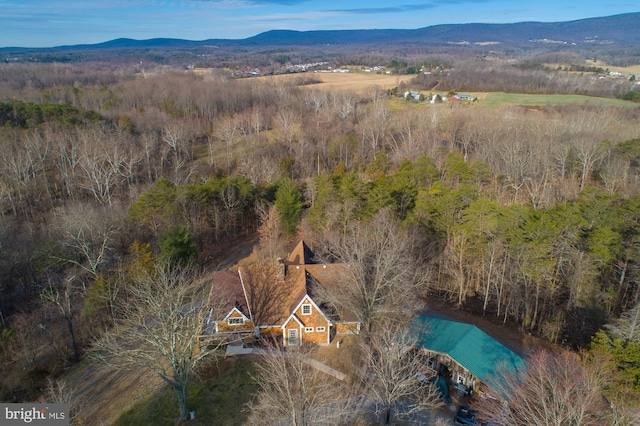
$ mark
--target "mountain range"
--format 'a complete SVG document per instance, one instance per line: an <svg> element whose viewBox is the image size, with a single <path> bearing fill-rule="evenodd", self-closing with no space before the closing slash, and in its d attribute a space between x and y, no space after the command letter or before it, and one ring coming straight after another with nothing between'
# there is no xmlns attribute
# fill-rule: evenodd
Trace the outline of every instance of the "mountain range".
<svg viewBox="0 0 640 426"><path fill-rule="evenodd" d="M523 47L538 44L563 45L605 45L628 46L640 44L640 12L610 16L552 23L534 22L526 22L503 24L486 24L480 23L437 25L411 30L401 29L333 30L311 31L271 30L245 39L211 39L199 41L165 38L157 38L145 40L137 40L121 38L97 44L66 46L61 46L50 48L1 48L0 53L23 53L32 52L50 53L74 50L117 49L190 49L206 47L244 47L244 48L277 46L376 45L384 46L395 45L475 45L497 44L505 46Z"/></svg>

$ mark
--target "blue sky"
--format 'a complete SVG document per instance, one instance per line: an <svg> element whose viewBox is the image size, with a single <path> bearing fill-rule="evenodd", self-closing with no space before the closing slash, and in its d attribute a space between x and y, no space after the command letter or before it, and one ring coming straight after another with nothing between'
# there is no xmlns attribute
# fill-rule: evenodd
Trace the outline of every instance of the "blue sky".
<svg viewBox="0 0 640 426"><path fill-rule="evenodd" d="M530 1L506 0L385 0L168 0L159 1L144 0L0 0L0 46L45 47L73 44L98 43L122 37L141 39L161 37L200 40L215 38L240 39L273 29L312 30L390 28L418 28L440 24L477 22L498 23L529 21L554 22L640 11L640 1L612 0L555 1L545 0Z"/></svg>

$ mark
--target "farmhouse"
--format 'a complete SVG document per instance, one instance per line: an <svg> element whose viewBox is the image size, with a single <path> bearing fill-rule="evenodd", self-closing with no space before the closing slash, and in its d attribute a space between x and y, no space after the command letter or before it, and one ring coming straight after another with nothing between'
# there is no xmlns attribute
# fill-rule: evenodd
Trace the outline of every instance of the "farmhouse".
<svg viewBox="0 0 640 426"><path fill-rule="evenodd" d="M354 316L348 313L338 316L332 309L321 302L320 293L329 292L347 276L349 265L317 263L313 253L304 241L300 241L286 260L280 260L274 277L264 279L275 279L274 285L250 288L247 278L249 270L241 268L237 271L224 271L213 274L209 302L205 311L202 337L222 337L251 338L260 336L273 337L281 341L283 346L320 345L328 345L337 334L359 334L360 324ZM217 308L213 300L222 297L228 302L221 308ZM263 308L259 314L256 311L259 306Z"/></svg>
<svg viewBox="0 0 640 426"><path fill-rule="evenodd" d="M417 346L427 353L429 357L429 367L440 374L449 378L451 384L457 387L460 392L479 391L481 383L490 383L493 376L499 371L510 373L521 371L525 368L522 358L474 325L422 315L415 319L411 325L416 341Z"/></svg>
<svg viewBox="0 0 640 426"><path fill-rule="evenodd" d="M403 96L404 99L411 100L418 102L420 99L420 92L416 91L406 91Z"/></svg>
<svg viewBox="0 0 640 426"><path fill-rule="evenodd" d="M455 94L452 99L455 99L463 101L474 101L476 98L474 96L466 94Z"/></svg>

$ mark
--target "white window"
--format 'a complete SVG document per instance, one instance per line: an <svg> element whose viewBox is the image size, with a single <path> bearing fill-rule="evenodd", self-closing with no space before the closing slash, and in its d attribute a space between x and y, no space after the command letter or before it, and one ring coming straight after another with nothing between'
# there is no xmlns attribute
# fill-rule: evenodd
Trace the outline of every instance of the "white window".
<svg viewBox="0 0 640 426"><path fill-rule="evenodd" d="M289 329L288 332L288 345L292 346L293 345L298 345L298 330L296 329Z"/></svg>
<svg viewBox="0 0 640 426"><path fill-rule="evenodd" d="M320 327L316 327L316 332L325 332L326 328L322 326Z"/></svg>
<svg viewBox="0 0 640 426"><path fill-rule="evenodd" d="M230 317L232 318L228 318L228 324L231 325L243 325L244 323L244 318L240 317Z"/></svg>
<svg viewBox="0 0 640 426"><path fill-rule="evenodd" d="M302 314L305 315L310 315L311 313L311 304L303 304L302 307Z"/></svg>
<svg viewBox="0 0 640 426"><path fill-rule="evenodd" d="M308 332L313 332L314 330L314 328L312 327L305 327L305 332L310 333Z"/></svg>

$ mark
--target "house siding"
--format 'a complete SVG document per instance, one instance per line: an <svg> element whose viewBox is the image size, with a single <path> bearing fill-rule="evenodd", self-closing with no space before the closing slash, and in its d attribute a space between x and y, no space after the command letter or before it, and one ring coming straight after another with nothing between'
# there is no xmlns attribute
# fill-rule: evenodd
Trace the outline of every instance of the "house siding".
<svg viewBox="0 0 640 426"><path fill-rule="evenodd" d="M357 322L345 322L343 323L337 323L335 326L335 330L336 334L358 334L359 330L359 323Z"/></svg>
<svg viewBox="0 0 640 426"><path fill-rule="evenodd" d="M359 334L359 324L353 316L347 315L344 319L349 319L336 324L327 317L312 299L314 282L322 286L327 285L331 288L341 279L341 272L349 265L339 264L323 264L314 262L314 254L304 242L300 241L287 258L279 261L277 273L273 278L282 286L287 286L287 291L278 294L274 300L274 309L267 318L262 318L268 325L261 324L257 327L251 319L251 310L241 270L215 272L209 298L211 302L219 295L224 295L226 300L231 301L235 300L235 308L227 302L222 310L213 312L215 304L210 303L203 312L201 322L203 338L219 333L221 337L227 338L232 334L242 339L249 335L271 337L282 340L283 345L288 346L289 330L297 330L297 345L328 345L335 334ZM243 318L243 324L229 324L229 320L235 318ZM308 305L310 309L307 314L303 314L303 307ZM230 309L224 319L220 316L226 309Z"/></svg>
<svg viewBox="0 0 640 426"><path fill-rule="evenodd" d="M302 323L300 334L301 338L299 343L303 345L308 344L329 344L329 323L322 313L311 300L307 295L298 307L294 312L294 314ZM306 315L302 313L303 309L303 305L311 305L311 313ZM296 321L290 320L286 328L287 329L294 326L299 327ZM325 327L325 332L319 332L316 331L317 327ZM310 332L305 331L306 326L307 327L313 328L314 331ZM289 331L285 330L285 336L287 336Z"/></svg>
<svg viewBox="0 0 640 426"><path fill-rule="evenodd" d="M254 332L255 328L253 321L245 317L235 309L230 312L227 318L244 318L244 324L240 324L232 325L228 324L228 319L223 320L217 322L218 330L219 333L240 332Z"/></svg>
<svg viewBox="0 0 640 426"><path fill-rule="evenodd" d="M259 332L261 336L281 336L282 334L282 327L279 325L273 325L271 326L262 326L259 328Z"/></svg>
<svg viewBox="0 0 640 426"><path fill-rule="evenodd" d="M253 322L249 320L245 320L244 324L233 325L229 325L227 321L218 321L218 333L241 332L254 332L255 328Z"/></svg>

